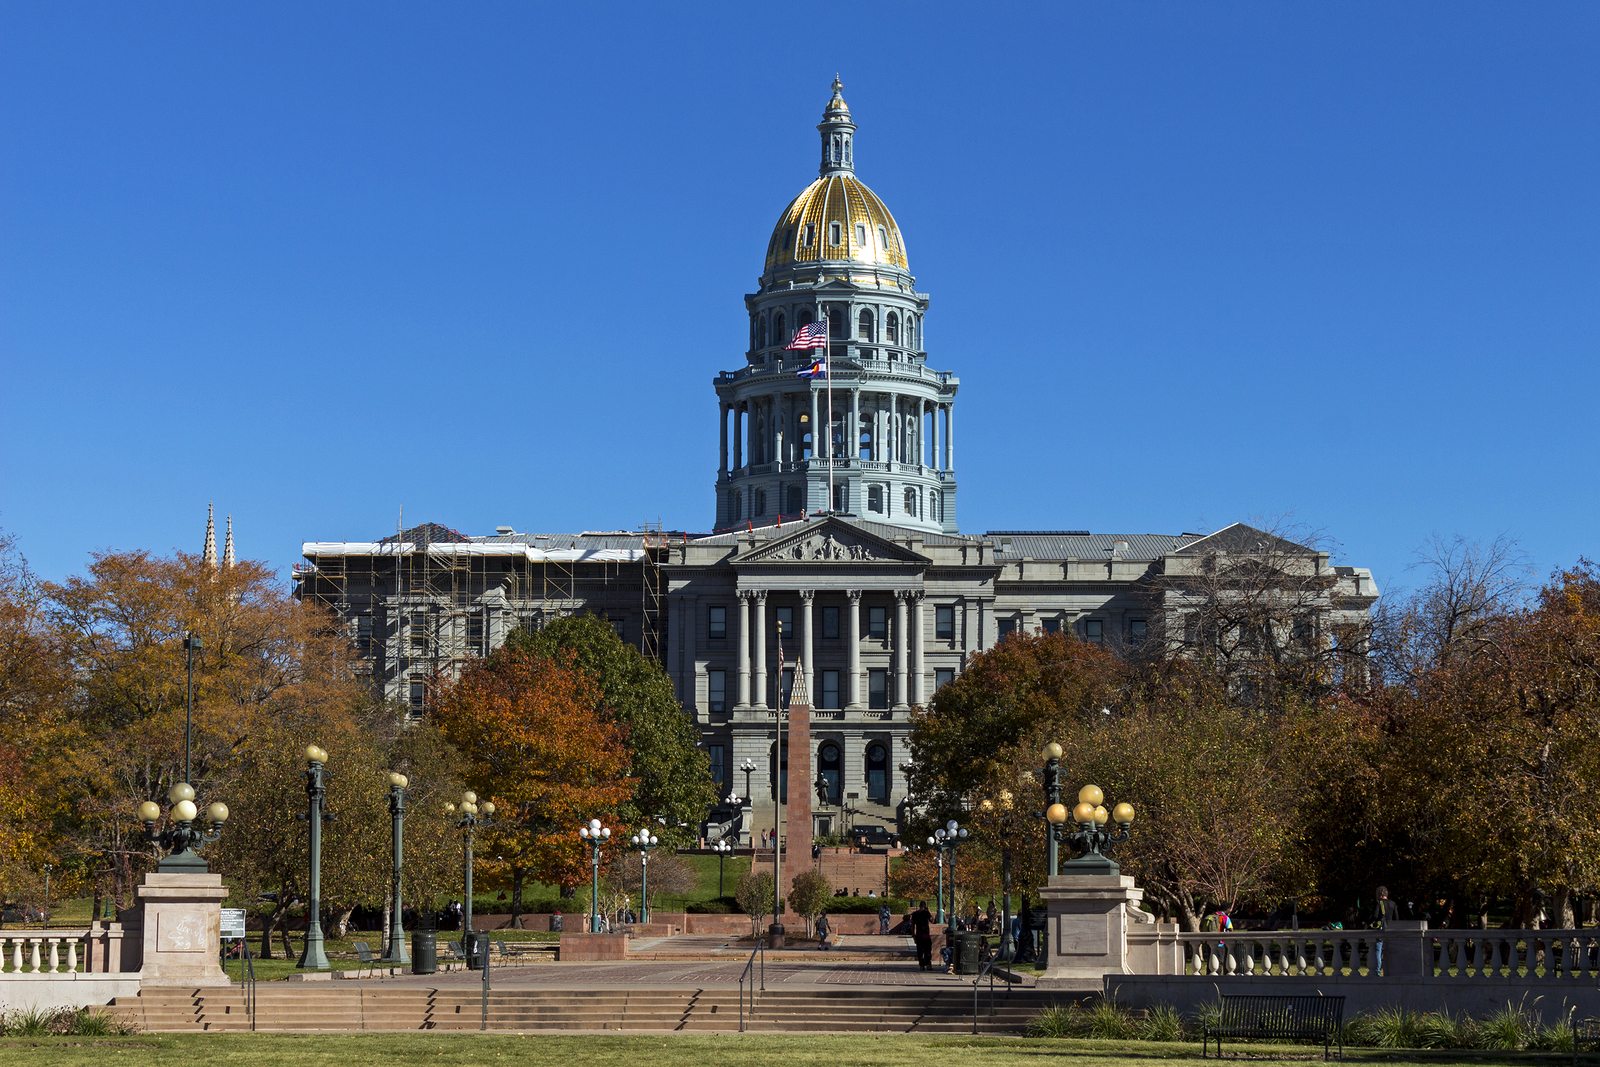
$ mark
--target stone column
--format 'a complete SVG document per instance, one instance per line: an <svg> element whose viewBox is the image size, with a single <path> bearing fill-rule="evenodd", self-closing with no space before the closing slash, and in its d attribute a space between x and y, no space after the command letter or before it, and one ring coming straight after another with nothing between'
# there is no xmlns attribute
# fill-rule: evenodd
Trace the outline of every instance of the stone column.
<svg viewBox="0 0 1600 1067"><path fill-rule="evenodd" d="M819 421L819 403L820 391L814 388L811 392L810 423L812 440L811 451L811 458L815 460L826 453Z"/></svg>
<svg viewBox="0 0 1600 1067"><path fill-rule="evenodd" d="M737 644L736 659L738 670L737 697L737 706L742 708L750 706L750 685L751 677L750 648L748 618L750 596L747 592L739 591L737 599Z"/></svg>
<svg viewBox="0 0 1600 1067"><path fill-rule="evenodd" d="M854 388L850 391L849 414L850 427L847 434L846 449L847 455L852 458L859 458L859 448L860 428L859 424L860 406L860 388Z"/></svg>
<svg viewBox="0 0 1600 1067"><path fill-rule="evenodd" d="M768 700L766 661L766 591L756 591L754 595L754 624L753 629L754 651L753 675L754 681L753 704L758 707L769 707Z"/></svg>
<svg viewBox="0 0 1600 1067"><path fill-rule="evenodd" d="M847 644L848 652L847 691L847 709L858 710L862 707L861 692L861 668L860 651L861 629L860 604L862 594L860 590L849 590L847 594L849 599Z"/></svg>
<svg viewBox="0 0 1600 1067"><path fill-rule="evenodd" d="M948 406L947 415L947 470L954 470L954 426L953 403Z"/></svg>
<svg viewBox="0 0 1600 1067"><path fill-rule="evenodd" d="M736 471L743 468L743 403L735 403L732 407L733 461L733 468Z"/></svg>
<svg viewBox="0 0 1600 1067"><path fill-rule="evenodd" d="M814 667L814 591L804 589L800 594L802 605L801 627L803 631L801 650L801 670L805 691L814 705L814 699L809 696L813 691Z"/></svg>
<svg viewBox="0 0 1600 1067"><path fill-rule="evenodd" d="M720 420L719 429L720 447L719 474L725 475L728 469L729 449L728 416L730 411L727 402L721 402L719 406Z"/></svg>
<svg viewBox="0 0 1600 1067"><path fill-rule="evenodd" d="M925 630L924 597L921 592L911 594L910 636L912 661L911 668L911 687L909 703L913 705L920 705L924 702L926 685L924 656Z"/></svg>
<svg viewBox="0 0 1600 1067"><path fill-rule="evenodd" d="M895 676L895 691L892 705L897 708L904 708L907 703L907 661L908 657L907 620L907 605L908 593L898 590L895 598L896 608L893 639L893 657Z"/></svg>

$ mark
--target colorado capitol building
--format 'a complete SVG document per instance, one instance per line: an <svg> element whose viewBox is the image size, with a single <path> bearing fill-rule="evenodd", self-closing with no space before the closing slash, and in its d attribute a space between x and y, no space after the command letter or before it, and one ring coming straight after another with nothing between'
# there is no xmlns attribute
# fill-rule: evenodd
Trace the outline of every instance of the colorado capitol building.
<svg viewBox="0 0 1600 1067"><path fill-rule="evenodd" d="M423 713L436 686L505 641L510 631L581 611L600 615L669 673L680 701L699 727L720 790L769 806L780 774L774 707L799 671L813 703L810 764L819 780L818 833L842 813L853 823L888 823L903 798L912 713L980 653L1014 632L1059 632L1124 649L1183 630L1183 578L1217 555L1287 547L1297 569L1318 579L1308 621L1319 641L1366 620L1379 594L1369 569L1332 565L1327 554L1240 524L1209 532L1111 534L1074 530L962 533L958 525L956 374L935 368L923 343L929 296L917 290L902 232L885 203L856 176L852 114L836 78L820 124L820 173L781 211L766 247L758 291L745 297L750 332L744 360L713 378L720 430L712 533L661 531L466 534L429 522L371 541L307 541L295 573L297 596L332 609L349 629L378 695ZM796 331L825 321L827 347L791 349ZM821 360L825 374L801 376Z"/></svg>

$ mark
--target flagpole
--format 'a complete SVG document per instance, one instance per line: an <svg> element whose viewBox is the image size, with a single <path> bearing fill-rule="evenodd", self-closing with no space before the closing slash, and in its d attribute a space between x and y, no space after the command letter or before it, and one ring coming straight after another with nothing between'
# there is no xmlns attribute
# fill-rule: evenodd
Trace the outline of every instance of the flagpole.
<svg viewBox="0 0 1600 1067"><path fill-rule="evenodd" d="M832 402L831 373L831 321L825 317L825 321L829 322L829 326L825 326L824 364L826 379L827 403L828 479L828 499L825 513L832 514L835 506L834 493L834 447L832 437L832 425L834 420Z"/></svg>

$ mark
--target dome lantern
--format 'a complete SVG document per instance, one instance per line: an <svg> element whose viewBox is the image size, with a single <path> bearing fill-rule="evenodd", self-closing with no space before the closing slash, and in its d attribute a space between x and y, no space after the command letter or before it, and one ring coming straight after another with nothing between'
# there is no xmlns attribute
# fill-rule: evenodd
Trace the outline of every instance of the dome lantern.
<svg viewBox="0 0 1600 1067"><path fill-rule="evenodd" d="M837 73L832 85L832 95L825 109L823 119L817 128L821 134L822 148L819 175L824 178L838 174L854 174L853 137L856 127L852 120L848 106L842 96L842 83Z"/></svg>

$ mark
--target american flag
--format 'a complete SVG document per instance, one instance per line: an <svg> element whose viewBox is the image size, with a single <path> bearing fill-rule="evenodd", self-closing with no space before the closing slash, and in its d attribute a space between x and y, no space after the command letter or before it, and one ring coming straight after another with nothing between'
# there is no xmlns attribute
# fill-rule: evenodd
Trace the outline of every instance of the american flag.
<svg viewBox="0 0 1600 1067"><path fill-rule="evenodd" d="M796 332L792 340L785 346L785 350L800 350L826 348L828 344L828 324L826 320L821 320L804 325Z"/></svg>

